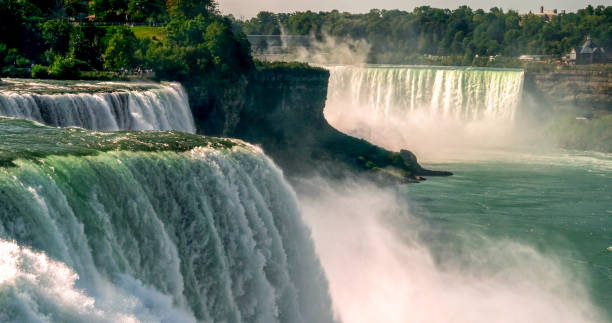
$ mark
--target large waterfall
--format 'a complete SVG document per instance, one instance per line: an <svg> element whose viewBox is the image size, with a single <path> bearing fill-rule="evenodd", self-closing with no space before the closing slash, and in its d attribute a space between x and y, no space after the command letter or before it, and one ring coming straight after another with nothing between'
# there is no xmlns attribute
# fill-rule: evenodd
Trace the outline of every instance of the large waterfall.
<svg viewBox="0 0 612 323"><path fill-rule="evenodd" d="M314 250L309 231L302 222L295 195L277 167L257 148L237 141L210 139L190 134L170 133L184 138L165 138L166 133L96 133L74 128L56 129L21 120L0 118L0 159L12 160L11 166L0 167L0 321L5 322L296 322L333 322L326 280ZM134 147L130 150L91 151L92 143ZM167 139L182 149L168 148Z"/></svg>
<svg viewBox="0 0 612 323"><path fill-rule="evenodd" d="M331 68L329 101L349 99L346 103L368 109L372 112L387 115L405 115L419 111L437 118L451 118L463 120L497 119L510 121L514 119L520 96L523 80L523 72L518 70L466 68L385 66L357 67L340 66Z"/></svg>
<svg viewBox="0 0 612 323"><path fill-rule="evenodd" d="M474 138L492 138L513 126L519 106L523 82L523 71L515 69L463 68L457 67L375 66L338 66L329 68L331 72L325 116L331 124L340 130L391 149L411 148L423 154L423 149L419 149L420 143L428 143L432 140L444 141L434 143L438 146L450 145L454 146L474 141Z"/></svg>
<svg viewBox="0 0 612 323"><path fill-rule="evenodd" d="M29 119L53 126L77 126L94 130L177 130L194 133L195 128L186 93L179 83L161 83L99 82L71 81L51 81L11 79L2 79L0 86L0 116L4 116Z"/></svg>

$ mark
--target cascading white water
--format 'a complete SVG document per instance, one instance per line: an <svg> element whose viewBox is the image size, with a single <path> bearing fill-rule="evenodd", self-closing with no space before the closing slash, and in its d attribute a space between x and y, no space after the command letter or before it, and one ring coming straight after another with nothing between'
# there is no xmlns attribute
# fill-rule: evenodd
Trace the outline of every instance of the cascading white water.
<svg viewBox="0 0 612 323"><path fill-rule="evenodd" d="M417 111L435 118L447 118L465 121L480 120L514 120L523 82L523 72L519 70L464 68L383 66L362 67L339 66L330 68L331 74L329 85L329 102L343 101L356 108L365 109L369 112L389 116L406 116Z"/></svg>
<svg viewBox="0 0 612 323"><path fill-rule="evenodd" d="M0 167L0 322L263 322L333 322L326 282L307 229L302 222L294 194L280 172L258 148L240 145L231 149L198 148L185 152L109 152L87 157L65 156L50 156L35 162L19 159L12 168Z"/></svg>
<svg viewBox="0 0 612 323"><path fill-rule="evenodd" d="M195 133L195 126L185 91L179 83L156 83L137 84L122 82L77 83L63 86L49 81L32 81L28 83L22 80L4 79L0 91L0 116L22 118L37 121L47 125L63 127L70 126L79 126L87 129L108 131L123 130L176 130Z"/></svg>
<svg viewBox="0 0 612 323"><path fill-rule="evenodd" d="M398 66L330 66L330 77L325 116L331 125L346 133L359 137L393 150L412 149L419 155L427 155L424 146L435 145L438 149L445 146L462 146L484 140L500 142L500 135L506 135L514 126L521 95L523 80L523 70L499 69Z"/></svg>

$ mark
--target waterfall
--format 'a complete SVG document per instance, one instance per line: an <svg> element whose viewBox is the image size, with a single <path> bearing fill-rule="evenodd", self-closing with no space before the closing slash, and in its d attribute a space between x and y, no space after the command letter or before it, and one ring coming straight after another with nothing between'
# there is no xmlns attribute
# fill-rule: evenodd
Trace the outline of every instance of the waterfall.
<svg viewBox="0 0 612 323"><path fill-rule="evenodd" d="M186 93L179 83L156 83L134 84L127 82L103 82L77 83L73 81L30 81L10 79L4 79L0 91L0 116L22 118L37 121L47 125L60 127L77 126L88 129L109 131L122 130L176 130L194 133L195 128Z"/></svg>
<svg viewBox="0 0 612 323"><path fill-rule="evenodd" d="M330 78L325 115L330 124L342 131L394 150L405 148L421 151L419 143L435 141L436 146L446 145L455 146L484 139L499 140L498 136L514 126L520 101L523 81L523 71L516 69L465 68L459 67L375 66L337 66L329 68Z"/></svg>
<svg viewBox="0 0 612 323"><path fill-rule="evenodd" d="M231 148L197 148L185 151L109 151L85 156L69 155L52 155L36 159L22 157L14 160L14 167L0 167L0 322L119 322L333 322L326 281L307 229L302 221L295 194L283 178L281 171L257 148L240 142ZM18 128L31 129L21 136L42 136L51 132L70 133L70 129L52 129L24 121L0 118L9 137ZM46 155L43 146L0 148L0 156L18 151L42 151L37 156ZM77 147L90 146L78 137L68 137ZM89 133L108 137L112 134Z"/></svg>
<svg viewBox="0 0 612 323"><path fill-rule="evenodd" d="M368 67L357 67L340 66L332 68L329 87L329 98L331 102L348 99L348 103L355 107L371 109L367 112L385 115L405 115L418 111L437 118L449 118L467 121L487 119L512 121L515 117L523 82L523 72L519 70L485 69L474 68L410 67L386 67L382 66Z"/></svg>

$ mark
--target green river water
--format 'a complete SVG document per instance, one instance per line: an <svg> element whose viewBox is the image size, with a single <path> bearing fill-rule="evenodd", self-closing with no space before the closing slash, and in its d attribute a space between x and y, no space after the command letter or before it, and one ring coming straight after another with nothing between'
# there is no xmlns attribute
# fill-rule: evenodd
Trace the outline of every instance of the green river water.
<svg viewBox="0 0 612 323"><path fill-rule="evenodd" d="M427 164L430 168L451 170L456 174L448 178L431 178L421 184L405 186L401 190L412 202L412 214L427 221L429 230L421 235L431 245L436 257L442 259L450 253L466 253L472 247L461 237L475 235L508 240L530 245L543 254L556 259L573 275L569 278L582 281L595 304L600 306L612 322L612 155L592 152L562 151L543 152L487 151L473 154L476 158L465 157Z"/></svg>

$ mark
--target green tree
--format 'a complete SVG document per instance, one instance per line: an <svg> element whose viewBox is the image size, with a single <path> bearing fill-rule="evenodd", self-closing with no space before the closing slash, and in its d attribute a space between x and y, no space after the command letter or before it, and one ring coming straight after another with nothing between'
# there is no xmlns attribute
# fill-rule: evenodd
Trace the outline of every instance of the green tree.
<svg viewBox="0 0 612 323"><path fill-rule="evenodd" d="M164 21L167 19L166 4L165 0L130 0L128 5L128 9L127 13L131 21L140 21L155 22Z"/></svg>
<svg viewBox="0 0 612 323"><path fill-rule="evenodd" d="M214 2L211 0L167 0L167 6L170 13L175 17L182 17L186 19L192 19L200 15L204 16L208 16L214 13L216 8Z"/></svg>
<svg viewBox="0 0 612 323"><path fill-rule="evenodd" d="M66 14L71 17L77 16L82 13L86 13L87 9L87 5L81 0L64 0L64 7L66 11Z"/></svg>
<svg viewBox="0 0 612 323"><path fill-rule="evenodd" d="M72 58L86 62L91 68L98 69L102 69L103 65L103 54L105 50L104 38L106 35L106 29L94 26L78 26L73 28L70 37L68 56Z"/></svg>
<svg viewBox="0 0 612 323"><path fill-rule="evenodd" d="M111 69L130 68L134 67L136 63L135 56L135 52L138 46L138 40L130 28L126 26L119 26L113 28L110 32L111 35L106 48L104 56L104 66Z"/></svg>
<svg viewBox="0 0 612 323"><path fill-rule="evenodd" d="M89 0L89 10L90 14L94 15L96 20L101 21L109 22L116 21L127 21L128 4L127 0Z"/></svg>
<svg viewBox="0 0 612 323"><path fill-rule="evenodd" d="M66 21L62 20L49 20L42 24L42 37L46 45L52 50L57 53L64 54L68 51L70 43L70 37L72 30L72 25Z"/></svg>

